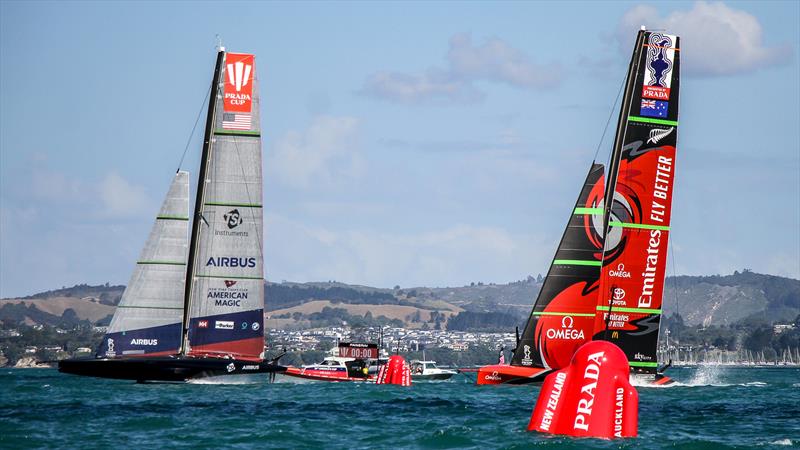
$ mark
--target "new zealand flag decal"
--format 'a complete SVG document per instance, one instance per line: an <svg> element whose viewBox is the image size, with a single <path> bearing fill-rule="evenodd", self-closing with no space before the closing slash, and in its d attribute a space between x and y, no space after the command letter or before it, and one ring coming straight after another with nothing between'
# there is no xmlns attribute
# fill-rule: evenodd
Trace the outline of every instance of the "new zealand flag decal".
<svg viewBox="0 0 800 450"><path fill-rule="evenodd" d="M651 100L644 100L644 98L641 102L641 108L640 115L645 117L649 117L666 118L667 116L669 103L665 101Z"/></svg>

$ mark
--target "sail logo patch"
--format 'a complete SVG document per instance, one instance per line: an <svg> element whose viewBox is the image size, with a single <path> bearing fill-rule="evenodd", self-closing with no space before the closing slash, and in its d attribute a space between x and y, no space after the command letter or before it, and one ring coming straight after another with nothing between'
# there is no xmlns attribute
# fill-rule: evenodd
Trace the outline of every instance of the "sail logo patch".
<svg viewBox="0 0 800 450"><path fill-rule="evenodd" d="M668 136L674 131L675 127L671 127L667 129L655 128L649 131L649 138L647 141L648 144L656 144L663 139Z"/></svg>
<svg viewBox="0 0 800 450"><path fill-rule="evenodd" d="M248 299L248 289L244 288L231 288L226 281L226 287L222 288L209 288L207 295L207 300L213 300L216 307L241 307L241 302Z"/></svg>
<svg viewBox="0 0 800 450"><path fill-rule="evenodd" d="M198 328L208 328L208 321L206 320L202 320L198 321Z"/></svg>
<svg viewBox="0 0 800 450"><path fill-rule="evenodd" d="M235 229L244 222L238 209L234 209L223 214L223 220L227 229L218 230L214 229L214 236L249 237L249 231L235 230Z"/></svg>
<svg viewBox="0 0 800 450"><path fill-rule="evenodd" d="M649 38L647 46L648 48L647 52L646 69L644 76L642 92L642 98L647 98L661 100L669 100L671 85L673 64L675 52L674 44L676 41L676 36L657 33L652 33Z"/></svg>
<svg viewBox="0 0 800 450"><path fill-rule="evenodd" d="M619 278L631 278L631 275L629 271L625 271L625 267L623 263L619 263L616 269L610 269L608 273L610 277Z"/></svg>
<svg viewBox="0 0 800 450"><path fill-rule="evenodd" d="M227 53L226 57L223 113L243 113L247 114L251 113L252 107L254 64L254 56L251 54L245 54Z"/></svg>
<svg viewBox="0 0 800 450"><path fill-rule="evenodd" d="M546 335L548 339L575 340L580 339L584 339L585 337L582 329L577 330L573 328L574 320L571 316L563 316L560 329L555 329L551 328L546 330Z"/></svg>
<svg viewBox="0 0 800 450"><path fill-rule="evenodd" d="M206 263L206 267L218 267L241 268L256 268L256 258L252 257L248 258L240 257L210 257Z"/></svg>

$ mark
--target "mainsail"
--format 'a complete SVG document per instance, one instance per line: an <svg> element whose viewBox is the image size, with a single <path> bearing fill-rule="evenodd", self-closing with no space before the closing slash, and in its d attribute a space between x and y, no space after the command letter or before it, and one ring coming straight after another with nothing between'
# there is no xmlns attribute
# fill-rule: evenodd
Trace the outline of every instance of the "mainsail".
<svg viewBox="0 0 800 450"><path fill-rule="evenodd" d="M604 179L604 165L593 163L589 171L554 258L512 359L511 365L557 369L566 366L577 348L591 338L599 280L602 251L602 202Z"/></svg>
<svg viewBox="0 0 800 450"><path fill-rule="evenodd" d="M633 65L620 115L620 120L608 178L609 182L604 198L613 198L605 219L607 223L600 287L594 323L594 339L608 340L619 346L627 356L633 372L655 373L658 365L656 354L665 273L675 170L678 116L679 60L679 40L677 36L641 30L639 34L632 61Z"/></svg>
<svg viewBox="0 0 800 450"><path fill-rule="evenodd" d="M223 95L214 95L209 114L208 135L201 172L202 184L198 191L190 264L191 284L187 290L187 317L184 353L193 356L222 356L257 360L263 357L264 334L263 325L264 304L263 263L262 171L258 89L253 55L219 52L215 89Z"/></svg>
<svg viewBox="0 0 800 450"><path fill-rule="evenodd" d="M98 353L104 356L120 356L176 354L180 345L182 315L184 299L184 284L188 244L189 192L188 172L178 171L175 176L138 260L134 271L118 305Z"/></svg>

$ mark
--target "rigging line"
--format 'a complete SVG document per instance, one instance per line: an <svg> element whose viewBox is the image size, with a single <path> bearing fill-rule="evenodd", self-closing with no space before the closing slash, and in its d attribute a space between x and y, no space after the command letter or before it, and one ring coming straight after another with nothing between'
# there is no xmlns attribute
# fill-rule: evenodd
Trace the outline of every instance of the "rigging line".
<svg viewBox="0 0 800 450"><path fill-rule="evenodd" d="M211 86L209 86L208 90L205 95L196 119L184 149L182 156L181 156L177 171L181 168L189 147L192 139L194 135L198 124L204 110L210 94Z"/></svg>
<svg viewBox="0 0 800 450"><path fill-rule="evenodd" d="M242 160L237 138L234 135L233 140L234 146L236 150L236 155L239 160L239 165L243 180L245 180L244 165ZM261 254L262 266L262 278L265 279L265 272L263 263L264 257L263 244L258 232L256 232L256 236L260 254ZM243 182L248 203L254 203L250 193L248 182ZM251 208L251 218L255 224L255 208ZM261 212L262 216L262 232L263 230L263 205L262 206ZM262 199L260 199L259 204L263 204L263 194L262 195ZM261 151L261 142L259 142L259 154ZM262 167L258 166L258 170L261 171ZM263 174L262 176L262 190L263 188ZM259 105L260 107L260 100Z"/></svg>
<svg viewBox="0 0 800 450"><path fill-rule="evenodd" d="M675 253L674 248L671 241L669 241L671 260L672 258L672 269L674 298L676 313L679 317L678 289L677 279L676 272Z"/></svg>
<svg viewBox="0 0 800 450"><path fill-rule="evenodd" d="M610 111L609 115L600 140L593 158L593 161L596 161L598 153L601 148L611 120L615 109L620 97L620 95L624 87L627 76L622 78L623 80L620 86L615 100Z"/></svg>

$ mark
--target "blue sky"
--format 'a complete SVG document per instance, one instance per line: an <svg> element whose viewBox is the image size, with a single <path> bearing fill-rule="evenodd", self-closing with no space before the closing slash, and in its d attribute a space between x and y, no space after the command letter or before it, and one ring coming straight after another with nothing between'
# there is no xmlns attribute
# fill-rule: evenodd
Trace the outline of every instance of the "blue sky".
<svg viewBox="0 0 800 450"><path fill-rule="evenodd" d="M230 51L255 52L261 88L265 186L265 267L268 280L315 281L330 280L379 286L460 285L474 281L507 282L546 271L616 96L639 24L682 35L681 118L671 240L675 264L669 274L725 274L741 268L800 278L800 7L797 2L652 2L367 3L5 2L0 10L0 297L17 296L77 283L126 283L191 131L210 81L217 33ZM194 136L184 168L196 170L200 143ZM606 137L598 159L606 160L612 136Z"/></svg>

